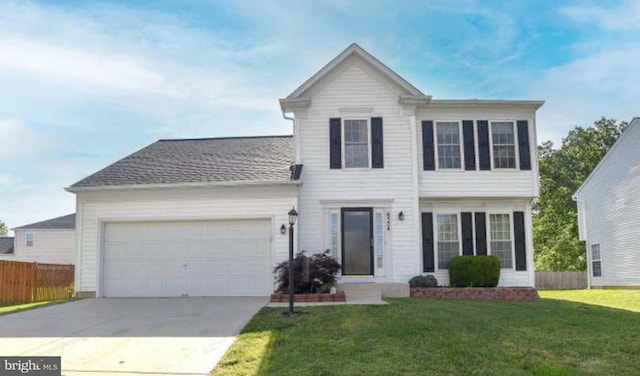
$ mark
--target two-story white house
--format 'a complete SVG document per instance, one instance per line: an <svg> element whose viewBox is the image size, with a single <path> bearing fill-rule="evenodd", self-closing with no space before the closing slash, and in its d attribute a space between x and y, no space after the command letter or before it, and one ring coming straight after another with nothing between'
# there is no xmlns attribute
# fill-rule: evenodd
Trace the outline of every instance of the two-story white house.
<svg viewBox="0 0 640 376"><path fill-rule="evenodd" d="M312 253L329 249L342 265L340 283L377 285L384 296L405 295L407 281L416 274L433 274L443 286L448 284L448 260L457 255L496 255L502 263L500 286L534 286L531 201L538 193L535 115L542 101L468 100L439 100L423 93L354 43L279 103L284 116L293 122L293 136L161 140L66 188L77 195L77 240L76 285L80 295L113 296L266 296L274 290L273 267L288 257L288 212L293 206L299 211L294 248Z"/></svg>

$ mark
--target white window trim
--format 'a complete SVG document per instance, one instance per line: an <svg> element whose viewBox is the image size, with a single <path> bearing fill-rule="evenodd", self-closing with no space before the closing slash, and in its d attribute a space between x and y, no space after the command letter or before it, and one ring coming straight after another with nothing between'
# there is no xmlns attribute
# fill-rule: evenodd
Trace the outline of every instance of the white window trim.
<svg viewBox="0 0 640 376"><path fill-rule="evenodd" d="M517 121L512 119L494 119L488 121L489 133L490 156L491 164L491 171L520 171L519 158L519 141L517 131ZM511 122L513 126L514 136L514 146L515 168L496 168L494 164L493 130L492 123L496 122Z"/></svg>
<svg viewBox="0 0 640 376"><path fill-rule="evenodd" d="M372 152L371 126L371 122L369 117L346 117L341 119L341 141L342 169L351 170L349 171L358 170L372 170L372 160L371 156ZM367 124L367 144L368 142L367 149L368 167L346 167L346 160L345 147L346 143L345 130L345 122L350 120L365 120Z"/></svg>
<svg viewBox="0 0 640 376"><path fill-rule="evenodd" d="M602 278L603 271L602 268L602 253L601 255L602 249L600 243L591 243L589 247L589 266L591 271L590 276L592 278ZM600 262L600 273L599 277L594 275L593 263L596 262ZM598 247L600 258L596 260L597 259L593 259L593 251L592 247L595 245L598 245Z"/></svg>
<svg viewBox="0 0 640 376"><path fill-rule="evenodd" d="M327 230L325 233L325 250L333 251L332 248L333 244L332 240L332 215L337 215L337 243L336 247L335 254L331 254L341 263L341 220L340 209L330 209L326 211L326 226Z"/></svg>
<svg viewBox="0 0 640 376"><path fill-rule="evenodd" d="M491 244L493 240L491 236L491 214L499 214L503 215L505 214L509 216L509 225L511 246L512 268L501 268L501 270L508 270L515 271L515 243L514 232L513 213L497 210L486 212L486 225L487 223L486 229L488 242L487 245L487 255L492 255ZM501 241L500 239L496 241Z"/></svg>
<svg viewBox="0 0 640 376"><path fill-rule="evenodd" d="M440 119L438 120L434 120L433 133L433 137L435 148L435 159L436 171L451 172L455 172L464 171L464 162L465 160L463 142L462 125L462 121L458 120L452 120ZM460 162L460 168L441 168L439 165L439 146L437 138L437 131L438 123L457 123L458 127L459 140Z"/></svg>
<svg viewBox="0 0 640 376"><path fill-rule="evenodd" d="M434 271L448 271L448 268L439 268L439 260L438 237L438 215L457 215L458 239L458 256L462 255L462 247L461 224L461 218L460 211L440 211L438 212L434 211L433 214L434 218L433 222L434 244Z"/></svg>

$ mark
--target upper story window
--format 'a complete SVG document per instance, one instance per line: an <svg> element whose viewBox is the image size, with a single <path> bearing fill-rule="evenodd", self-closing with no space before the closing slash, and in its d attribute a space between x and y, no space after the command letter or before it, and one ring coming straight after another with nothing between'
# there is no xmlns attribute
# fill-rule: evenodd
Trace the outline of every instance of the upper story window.
<svg viewBox="0 0 640 376"><path fill-rule="evenodd" d="M513 122L491 122L491 134L493 157L493 168L498 169L513 169L517 168L516 163L515 132Z"/></svg>
<svg viewBox="0 0 640 376"><path fill-rule="evenodd" d="M27 233L26 236L26 246L28 247L32 247L34 243L34 234L32 233Z"/></svg>
<svg viewBox="0 0 640 376"><path fill-rule="evenodd" d="M497 257L500 260L501 268L505 268L509 269L513 268L513 246L511 229L510 214L490 214L490 254Z"/></svg>
<svg viewBox="0 0 640 376"><path fill-rule="evenodd" d="M436 125L438 164L438 169L460 169L461 167L460 133L459 122L437 122Z"/></svg>
<svg viewBox="0 0 640 376"><path fill-rule="evenodd" d="M367 168L370 166L369 155L369 144L368 119L344 119L344 168Z"/></svg>
<svg viewBox="0 0 640 376"><path fill-rule="evenodd" d="M602 277L601 262L600 245L601 244L597 243L591 245L591 253L592 271L592 275L595 277Z"/></svg>
<svg viewBox="0 0 640 376"><path fill-rule="evenodd" d="M439 214L437 217L437 246L438 268L441 269L448 269L448 265L451 259L460 254L459 232L458 225L458 214Z"/></svg>

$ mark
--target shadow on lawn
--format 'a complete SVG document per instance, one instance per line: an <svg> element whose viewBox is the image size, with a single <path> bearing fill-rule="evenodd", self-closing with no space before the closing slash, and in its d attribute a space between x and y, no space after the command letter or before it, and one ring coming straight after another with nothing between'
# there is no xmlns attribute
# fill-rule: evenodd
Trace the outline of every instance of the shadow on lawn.
<svg viewBox="0 0 640 376"><path fill-rule="evenodd" d="M607 374L628 374L636 372L636 360L640 354L640 313L596 305L543 298L536 302L470 301L407 298L389 300L391 304L384 306L338 306L303 309L309 313L292 319L282 316L283 309L267 308L260 311L244 329L240 338L227 354L212 375L225 375L241 373L262 375L271 374L416 374L498 374L505 373L563 374L584 373ZM245 357L240 346L251 346L246 340L266 334L261 349L251 360Z"/></svg>

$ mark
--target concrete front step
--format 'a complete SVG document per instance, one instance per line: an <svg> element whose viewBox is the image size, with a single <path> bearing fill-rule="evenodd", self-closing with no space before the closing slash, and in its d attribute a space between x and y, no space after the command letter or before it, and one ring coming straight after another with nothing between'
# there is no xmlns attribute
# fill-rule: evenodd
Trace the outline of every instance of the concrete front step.
<svg viewBox="0 0 640 376"><path fill-rule="evenodd" d="M347 300L354 299L377 299L395 297L410 297L410 292L409 285L406 283L339 283L336 290L345 292Z"/></svg>

